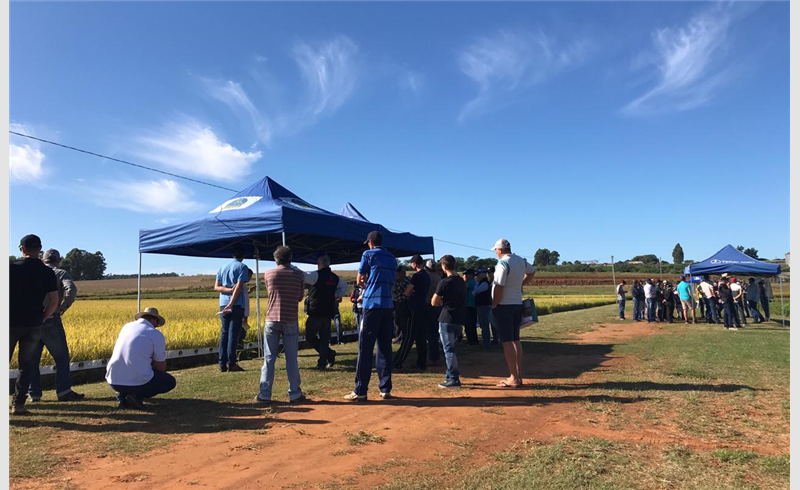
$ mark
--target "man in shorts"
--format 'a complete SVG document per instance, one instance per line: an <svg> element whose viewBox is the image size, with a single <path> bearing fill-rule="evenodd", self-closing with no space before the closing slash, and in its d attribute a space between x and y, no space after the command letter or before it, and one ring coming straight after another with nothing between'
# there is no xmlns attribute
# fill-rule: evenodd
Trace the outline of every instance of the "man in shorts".
<svg viewBox="0 0 800 490"><path fill-rule="evenodd" d="M499 259L495 268L494 281L492 291L492 314L493 320L497 327L499 339L503 347L505 358L510 372L510 376L497 385L500 387L511 388L517 388L522 385L521 369L523 353L520 338L520 326L522 319L522 286L524 282L535 274L536 269L523 258L512 253L509 241L502 238L497 241L492 249Z"/></svg>
<svg viewBox="0 0 800 490"><path fill-rule="evenodd" d="M690 323L689 320L689 311L691 314L693 323L697 323L695 308L693 307L692 292L691 285L686 280L686 276L680 276L680 281L676 288L678 293L686 324Z"/></svg>

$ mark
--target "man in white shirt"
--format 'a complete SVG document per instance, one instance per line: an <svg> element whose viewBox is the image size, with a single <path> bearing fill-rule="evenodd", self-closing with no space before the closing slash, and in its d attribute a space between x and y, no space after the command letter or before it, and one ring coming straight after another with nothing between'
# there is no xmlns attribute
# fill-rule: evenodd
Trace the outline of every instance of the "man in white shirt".
<svg viewBox="0 0 800 490"><path fill-rule="evenodd" d="M706 307L706 317L707 323L712 323L719 324L721 323L717 309L717 301L714 292L714 287L708 276L704 276L704 278L700 285L701 290Z"/></svg>
<svg viewBox="0 0 800 490"><path fill-rule="evenodd" d="M647 314L647 322L650 323L656 321L656 317L655 313L656 309L656 288L654 284L652 279L648 279L644 287L644 291L646 304Z"/></svg>
<svg viewBox="0 0 800 490"><path fill-rule="evenodd" d="M523 353L520 338L520 325L522 321L522 286L524 282L535 274L536 269L523 258L511 253L511 247L509 241L502 238L495 243L493 250L499 259L495 270L494 281L492 287L492 316L498 331L499 339L503 346L505 358L510 372L510 376L496 386L508 388L517 388L523 384L521 370Z"/></svg>
<svg viewBox="0 0 800 490"><path fill-rule="evenodd" d="M134 316L134 321L123 326L115 344L112 356L107 366L106 380L113 389L118 392L119 408L127 408L144 410L143 400L171 391L176 385L176 379L166 372L166 352L164 335L155 329L165 324L165 319L159 315L157 308L147 308Z"/></svg>
<svg viewBox="0 0 800 490"><path fill-rule="evenodd" d="M730 280L730 284L729 286L733 295L733 297L735 308L734 307L735 312L740 318L741 322L744 326L748 326L746 319L744 304L744 292L742 287L734 276Z"/></svg>

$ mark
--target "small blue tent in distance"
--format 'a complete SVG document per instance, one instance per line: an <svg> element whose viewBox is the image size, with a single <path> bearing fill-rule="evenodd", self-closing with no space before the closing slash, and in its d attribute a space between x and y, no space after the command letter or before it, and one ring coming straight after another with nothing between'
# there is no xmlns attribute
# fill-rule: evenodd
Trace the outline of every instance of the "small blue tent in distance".
<svg viewBox="0 0 800 490"><path fill-rule="evenodd" d="M703 261L687 266L684 271L686 274L702 276L703 275L717 275L725 273L732 273L765 276L774 276L780 274L780 265L776 264L763 262L746 255L729 244L715 254Z"/></svg>
<svg viewBox="0 0 800 490"><path fill-rule="evenodd" d="M368 222L370 221L357 209L348 201L341 209L339 213L342 217L343 216L363 221Z"/></svg>

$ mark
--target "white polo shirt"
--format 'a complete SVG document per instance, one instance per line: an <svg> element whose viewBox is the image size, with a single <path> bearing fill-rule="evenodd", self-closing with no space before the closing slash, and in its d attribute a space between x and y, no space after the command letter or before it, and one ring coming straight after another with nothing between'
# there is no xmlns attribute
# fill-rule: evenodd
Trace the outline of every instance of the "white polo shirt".
<svg viewBox="0 0 800 490"><path fill-rule="evenodd" d="M109 384L125 386L140 386L149 382L153 377L152 361L161 362L166 360L166 351L164 335L153 327L151 323L142 318L123 326L115 344L112 356L107 366L106 380Z"/></svg>
<svg viewBox="0 0 800 490"><path fill-rule="evenodd" d="M503 305L522 305L522 285L526 274L532 274L537 270L523 258L512 253L505 255L499 260L495 269L494 280L492 288L492 296L495 297L495 285L503 286L502 296L498 304Z"/></svg>

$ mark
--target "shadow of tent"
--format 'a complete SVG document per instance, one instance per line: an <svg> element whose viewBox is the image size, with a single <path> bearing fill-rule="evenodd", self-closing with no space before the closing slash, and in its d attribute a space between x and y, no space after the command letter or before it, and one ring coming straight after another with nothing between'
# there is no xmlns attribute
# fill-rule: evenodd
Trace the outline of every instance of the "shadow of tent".
<svg viewBox="0 0 800 490"><path fill-rule="evenodd" d="M568 385L530 383L523 386L522 389L549 391L614 390L641 392L652 391L692 391L722 393L731 393L744 390L751 391L770 391L766 389L760 389L745 385L731 384L685 383L660 383L648 381L635 381L631 382L612 382L568 384Z"/></svg>
<svg viewBox="0 0 800 490"><path fill-rule="evenodd" d="M517 406L543 406L566 403L600 402L629 403L634 403L652 400L647 397L633 397L602 395L589 395L585 396L557 396L553 397L537 396L506 396L488 397L456 396L443 398L439 397L406 397L398 396L389 401L378 402L394 406L404 406L420 408L474 407L479 408L504 406L508 407ZM351 404L353 402L328 400L311 401L309 405L336 405ZM523 389L505 391L525 391Z"/></svg>

